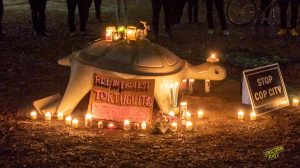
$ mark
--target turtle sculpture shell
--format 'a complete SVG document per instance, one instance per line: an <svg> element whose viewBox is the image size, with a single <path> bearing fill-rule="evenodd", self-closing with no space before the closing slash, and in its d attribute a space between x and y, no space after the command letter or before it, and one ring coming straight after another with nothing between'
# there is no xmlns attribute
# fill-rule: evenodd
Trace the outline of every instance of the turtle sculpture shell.
<svg viewBox="0 0 300 168"><path fill-rule="evenodd" d="M179 58L169 50L158 45L148 42L149 41L133 42L130 43L123 41L114 42L110 43L105 41L101 41L95 43L88 47L73 54L71 57L72 60L76 60L84 64L92 66L98 68L110 71L119 72L128 74L139 75L150 75L154 76L159 75L165 75L177 73L179 71L183 68L186 62Z"/></svg>

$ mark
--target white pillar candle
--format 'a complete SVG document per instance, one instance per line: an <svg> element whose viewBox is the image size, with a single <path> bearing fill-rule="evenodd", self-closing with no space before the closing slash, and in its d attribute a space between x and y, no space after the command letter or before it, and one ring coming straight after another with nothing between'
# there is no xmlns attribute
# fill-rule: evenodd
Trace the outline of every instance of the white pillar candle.
<svg viewBox="0 0 300 168"><path fill-rule="evenodd" d="M79 127L79 123L78 119L73 119L72 122L72 127L74 128L78 128Z"/></svg>
<svg viewBox="0 0 300 168"><path fill-rule="evenodd" d="M65 120L66 121L66 125L71 126L72 122L72 117L71 116L67 116Z"/></svg>
<svg viewBox="0 0 300 168"><path fill-rule="evenodd" d="M239 111L238 114L238 118L239 120L243 120L244 116L244 112L243 111Z"/></svg>
<svg viewBox="0 0 300 168"><path fill-rule="evenodd" d="M191 131L193 127L193 123L191 121L187 121L186 124L186 129L187 131Z"/></svg>
<svg viewBox="0 0 300 168"><path fill-rule="evenodd" d="M51 121L52 117L52 116L51 112L46 112L45 115L45 120L47 121Z"/></svg>
<svg viewBox="0 0 300 168"><path fill-rule="evenodd" d="M299 99L295 98L294 98L292 103L294 107L300 106L299 105Z"/></svg>
<svg viewBox="0 0 300 168"><path fill-rule="evenodd" d="M57 115L57 120L63 120L64 118L64 116L63 112L58 112Z"/></svg>
<svg viewBox="0 0 300 168"><path fill-rule="evenodd" d="M30 116L32 120L36 120L37 118L37 112L36 111L32 111L30 114Z"/></svg>
<svg viewBox="0 0 300 168"><path fill-rule="evenodd" d="M85 117L85 127L92 127L92 115L90 114L86 114Z"/></svg>
<svg viewBox="0 0 300 168"><path fill-rule="evenodd" d="M174 132L178 131L177 130L177 122L172 122L171 125L171 130Z"/></svg>
<svg viewBox="0 0 300 168"><path fill-rule="evenodd" d="M187 111L187 102L181 102L180 105L180 111L181 113L185 111Z"/></svg>
<svg viewBox="0 0 300 168"><path fill-rule="evenodd" d="M103 127L103 121L98 121L98 125L97 123L98 127L98 128L102 129Z"/></svg>
<svg viewBox="0 0 300 168"><path fill-rule="evenodd" d="M197 113L198 119L203 119L204 114L203 110L199 110Z"/></svg>
<svg viewBox="0 0 300 168"><path fill-rule="evenodd" d="M124 130L126 131L130 130L130 121L126 119L125 121L124 119Z"/></svg>
<svg viewBox="0 0 300 168"><path fill-rule="evenodd" d="M206 78L205 83L205 93L210 93L210 89L211 85L210 84L210 80L207 80Z"/></svg>
<svg viewBox="0 0 300 168"><path fill-rule="evenodd" d="M250 113L250 120L254 121L255 119L256 121L256 113L254 111Z"/></svg>
<svg viewBox="0 0 300 168"><path fill-rule="evenodd" d="M145 121L141 123L141 130L146 130L147 129L147 125Z"/></svg>
<svg viewBox="0 0 300 168"><path fill-rule="evenodd" d="M191 120L191 116L192 116L190 112L188 110L186 113L186 120Z"/></svg>

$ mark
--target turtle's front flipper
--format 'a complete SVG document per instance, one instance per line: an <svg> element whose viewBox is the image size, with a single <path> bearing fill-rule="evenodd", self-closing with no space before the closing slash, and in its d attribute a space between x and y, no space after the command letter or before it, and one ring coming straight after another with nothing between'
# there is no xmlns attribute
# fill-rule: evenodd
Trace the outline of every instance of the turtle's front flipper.
<svg viewBox="0 0 300 168"><path fill-rule="evenodd" d="M93 69L92 68L82 64L78 62L73 62L71 68L71 73L67 88L64 95L62 100L58 108L58 111L63 112L65 116L69 115L74 109L81 100L90 90L92 86L93 73Z"/></svg>

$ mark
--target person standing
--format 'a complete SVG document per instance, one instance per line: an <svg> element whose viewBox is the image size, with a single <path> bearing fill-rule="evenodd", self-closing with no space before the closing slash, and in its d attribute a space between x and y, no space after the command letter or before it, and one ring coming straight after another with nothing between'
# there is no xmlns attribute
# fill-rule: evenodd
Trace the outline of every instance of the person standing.
<svg viewBox="0 0 300 168"><path fill-rule="evenodd" d="M4 10L3 5L3 0L0 0L0 35L4 34L3 33L2 26L2 19L4 11L3 13Z"/></svg>
<svg viewBox="0 0 300 168"><path fill-rule="evenodd" d="M46 8L46 4L47 0L29 0L29 4L30 4L32 18L33 26L33 30L34 35L37 35L46 36L46 22L45 24L46 19L45 12Z"/></svg>
<svg viewBox="0 0 300 168"><path fill-rule="evenodd" d="M76 34L75 16L75 12L78 5L78 10L80 21L80 30L82 35L86 35L86 25L88 17L90 2L91 1L81 0L66 0L68 11L68 19L69 33L71 37L75 36Z"/></svg>
<svg viewBox="0 0 300 168"><path fill-rule="evenodd" d="M192 23L194 20L194 23L198 23L198 8L199 0L188 0L188 15L189 23Z"/></svg>
<svg viewBox="0 0 300 168"><path fill-rule="evenodd" d="M297 21L298 17L298 12L299 0L279 0L280 13L280 17L281 21L280 29L276 34L280 36L285 35L287 32L287 10L290 2L291 6L291 26L290 33L292 37L296 37L298 36L298 32L296 30Z"/></svg>
<svg viewBox="0 0 300 168"><path fill-rule="evenodd" d="M94 0L94 4L96 17L100 22L102 22L101 13L101 8L102 0Z"/></svg>
<svg viewBox="0 0 300 168"><path fill-rule="evenodd" d="M171 0L152 0L152 9L153 15L152 19L153 23L153 28L154 38L156 38L158 37L159 29L159 16L162 6L164 11L165 31L165 36L167 37L171 37L171 17L170 19Z"/></svg>
<svg viewBox="0 0 300 168"><path fill-rule="evenodd" d="M120 26L127 26L128 20L128 13L127 9L128 4L127 0L115 0L116 10L116 15L117 25Z"/></svg>
<svg viewBox="0 0 300 168"><path fill-rule="evenodd" d="M264 25L269 25L268 19L270 15L271 8L271 4L272 0L261 0L260 3L260 11L263 17L258 19L256 22L257 25L262 23L261 22L262 20Z"/></svg>
<svg viewBox="0 0 300 168"><path fill-rule="evenodd" d="M227 29L227 25L225 16L224 11L224 0L205 0L207 13L207 17L209 30L208 33L209 35L213 35L214 34L213 19L213 2L215 5L216 9L218 13L221 24L221 25L223 32L224 35L228 35L230 34L228 30Z"/></svg>
<svg viewBox="0 0 300 168"><path fill-rule="evenodd" d="M180 27L182 15L183 15L183 11L185 6L186 0L173 0L171 5L171 9L170 11L173 15L171 22L173 23L171 24L176 26L174 27Z"/></svg>

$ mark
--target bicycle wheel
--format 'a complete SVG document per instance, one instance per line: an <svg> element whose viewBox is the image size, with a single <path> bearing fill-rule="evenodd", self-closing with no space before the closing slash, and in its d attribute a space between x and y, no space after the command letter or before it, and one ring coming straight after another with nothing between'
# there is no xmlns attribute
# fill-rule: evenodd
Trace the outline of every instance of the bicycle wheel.
<svg viewBox="0 0 300 168"><path fill-rule="evenodd" d="M278 3L276 3L273 8L272 12L272 16L274 21L277 25L280 25L281 21L280 16L280 8ZM291 7L290 4L287 10L287 27L291 27ZM298 19L297 24L299 24L300 22L300 12L298 12Z"/></svg>
<svg viewBox="0 0 300 168"><path fill-rule="evenodd" d="M227 5L227 16L230 22L234 23L233 24L241 26L250 24L255 18L257 13L257 8L255 2L252 0L230 0Z"/></svg>

